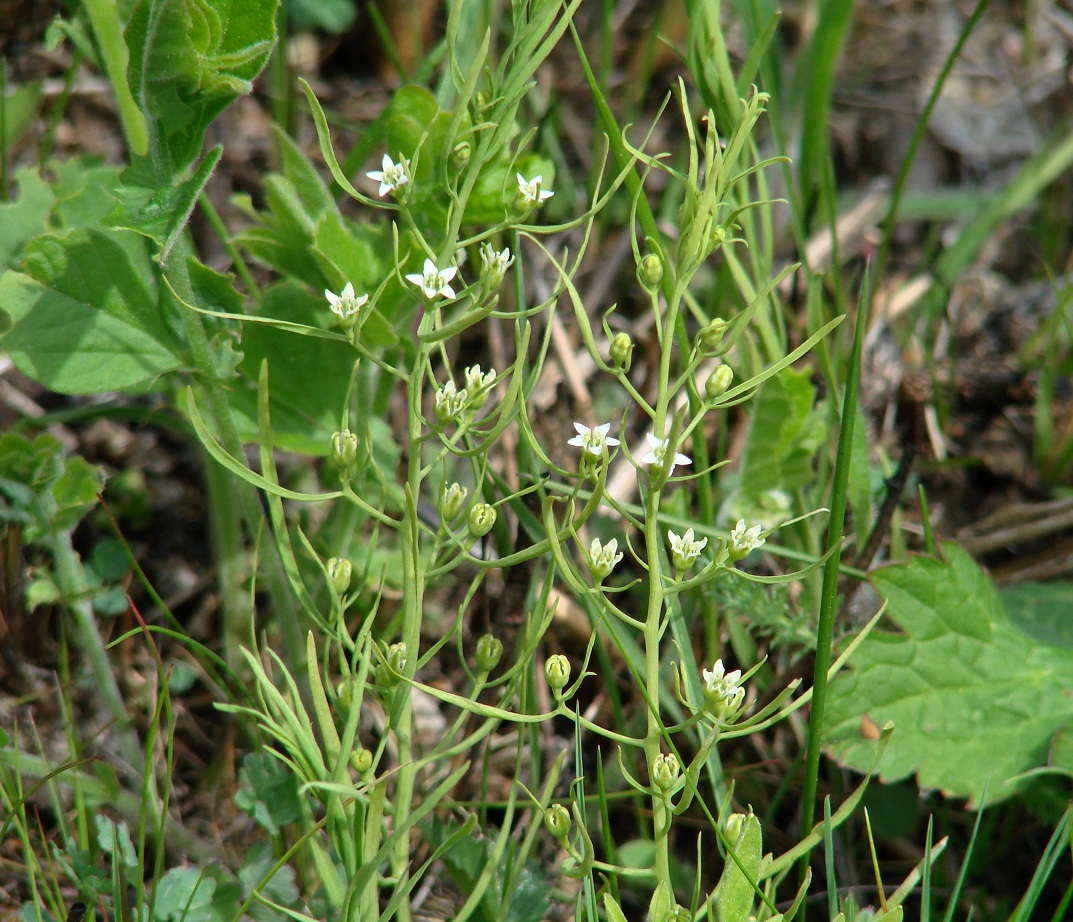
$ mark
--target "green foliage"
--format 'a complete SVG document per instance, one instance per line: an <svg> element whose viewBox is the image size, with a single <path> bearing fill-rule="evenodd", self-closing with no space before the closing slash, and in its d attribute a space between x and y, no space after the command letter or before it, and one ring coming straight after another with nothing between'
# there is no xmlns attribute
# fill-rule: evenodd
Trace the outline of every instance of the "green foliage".
<svg viewBox="0 0 1073 922"><path fill-rule="evenodd" d="M872 578L878 592L888 603L888 616L902 634L871 634L855 653L850 671L837 675L831 686L827 751L840 762L865 773L874 767L883 780L897 780L915 772L921 788L938 788L952 796L968 797L973 806L988 803L1015 795L1024 782L1018 775L1048 765L1071 772L1073 765L1060 741L1069 735L1068 677L1073 673L1073 645L1059 617L1028 620L1021 615L1011 617L987 575L957 545L945 543L945 561L920 557L879 570ZM892 719L897 729L876 766L874 742L861 732L863 718L881 726ZM1061 630L1061 644L1054 643L1056 630Z"/></svg>
<svg viewBox="0 0 1073 922"><path fill-rule="evenodd" d="M511 857L509 853L501 857L492 881L472 917L480 922L540 922L545 919L550 903L550 881L536 862L529 862L513 880L514 886L508 893L505 889ZM494 860L495 841L477 833L460 838L451 848L443 853L442 859L450 877L462 893L471 893L484 873L490 860ZM459 827L457 823L445 823L436 816L424 829L426 839L433 848L440 848ZM505 914L501 915L501 906L506 908Z"/></svg>
<svg viewBox="0 0 1073 922"><path fill-rule="evenodd" d="M149 387L164 373L182 367L181 344L158 307L158 295L147 287L127 251L105 231L83 228L60 235L42 235L27 244L23 259L24 272L7 272L0 280L0 298L12 326L2 342L18 368L54 390L74 394Z"/></svg>
<svg viewBox="0 0 1073 922"><path fill-rule="evenodd" d="M276 37L274 12L279 0L139 0L124 31L130 55L129 75L131 90L149 124L151 163L140 164L139 174L153 188L175 176L183 176L200 153L208 126L234 99L251 91L253 81L267 62Z"/></svg>
<svg viewBox="0 0 1073 922"><path fill-rule="evenodd" d="M71 530L96 503L103 484L100 470L79 457L66 458L62 444L51 435L39 435L32 441L18 434L8 433L0 438L0 521L22 526L26 542L36 542L56 533Z"/></svg>

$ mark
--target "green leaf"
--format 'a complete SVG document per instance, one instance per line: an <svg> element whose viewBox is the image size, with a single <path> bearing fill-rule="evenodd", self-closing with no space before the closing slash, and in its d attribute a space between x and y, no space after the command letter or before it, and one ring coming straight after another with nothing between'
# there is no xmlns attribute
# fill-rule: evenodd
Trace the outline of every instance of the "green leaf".
<svg viewBox="0 0 1073 922"><path fill-rule="evenodd" d="M310 454L325 454L329 446L331 434L339 428L347 390L356 357L353 347L344 341L301 336L263 324L245 324L242 333L242 349L244 356L240 369L244 380L234 388L232 402L243 439L257 441L257 383L262 360L268 359L272 436L278 446ZM284 282L267 289L262 298L263 313L274 318L329 328L332 316L325 300L292 283Z"/></svg>
<svg viewBox="0 0 1073 922"><path fill-rule="evenodd" d="M38 169L24 168L16 172L15 179L19 189L18 199L0 206L0 270L13 267L25 244L35 236L47 230L48 219L53 203L53 193L51 187L41 177Z"/></svg>
<svg viewBox="0 0 1073 922"><path fill-rule="evenodd" d="M945 561L921 557L879 570L872 578L876 589L888 603L888 616L902 633L885 635L873 630L844 671L831 682L826 750L837 761L864 773L872 769L876 746L867 728L893 721L897 727L876 769L883 781L899 780L915 772L921 788L938 788L949 795L969 798L972 807L981 805L986 784L987 803L1015 795L1022 784L1010 780L1025 771L1049 764L1052 746L1073 717L1070 693L1073 670L1073 647L1043 641L1037 625L1010 617L989 577L954 543L944 543Z"/></svg>
<svg viewBox="0 0 1073 922"><path fill-rule="evenodd" d="M23 262L26 273L8 272L0 278L0 302L11 317L13 327L3 338L3 345L22 372L54 390L69 394L94 393L147 386L162 374L181 367L180 344L157 308L157 296L147 288L127 251L108 234L92 229L77 229L66 234L37 237L27 246Z"/></svg>
<svg viewBox="0 0 1073 922"><path fill-rule="evenodd" d="M239 778L242 784L235 796L236 805L250 815L273 836L279 835L281 828L300 819L302 815L302 800L299 793L297 776L278 759L266 752L249 753L243 760Z"/></svg>
<svg viewBox="0 0 1073 922"><path fill-rule="evenodd" d="M279 0L140 0L133 12L125 33L130 52L129 76L131 88L143 112L150 117L156 167L152 177L160 181L160 170L168 177L184 173L201 152L206 130L216 116L237 97L247 93L266 63L275 41L275 11Z"/></svg>
<svg viewBox="0 0 1073 922"><path fill-rule="evenodd" d="M28 128L37 114L43 94L43 84L39 81L26 84L17 88L3 100L4 111L4 133L0 137L0 156L7 156L13 143L17 141Z"/></svg>
<svg viewBox="0 0 1073 922"><path fill-rule="evenodd" d="M742 463L742 477L738 492L747 500L759 500L766 492L777 490L792 492L811 483L813 459L825 436L823 419L813 408L816 390L810 382L811 373L807 370L800 372L787 368L765 382L756 399Z"/></svg>
<svg viewBox="0 0 1073 922"><path fill-rule="evenodd" d="M298 30L317 28L336 36L349 30L353 24L356 16L355 0L288 0L287 5L289 25Z"/></svg>
<svg viewBox="0 0 1073 922"><path fill-rule="evenodd" d="M154 915L158 922L213 922L217 917L211 905L217 882L196 867L172 868L160 879L155 891Z"/></svg>
<svg viewBox="0 0 1073 922"><path fill-rule="evenodd" d="M201 193L222 155L223 148L217 144L201 161L191 177L185 181L147 188L124 183L114 192L121 204L103 222L104 226L130 230L150 238L161 247L160 260L164 261L185 227Z"/></svg>

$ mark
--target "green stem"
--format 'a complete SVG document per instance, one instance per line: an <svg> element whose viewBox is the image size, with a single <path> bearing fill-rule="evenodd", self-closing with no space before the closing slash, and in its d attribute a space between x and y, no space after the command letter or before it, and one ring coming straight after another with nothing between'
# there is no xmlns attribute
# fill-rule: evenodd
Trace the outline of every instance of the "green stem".
<svg viewBox="0 0 1073 922"><path fill-rule="evenodd" d="M661 625L664 608L661 567L662 553L658 517L660 493L654 489L649 491L645 499L645 524L646 552L649 571L648 603L644 631L646 683L650 705L647 711L647 731L644 744L645 755L649 772L660 754L663 729L659 711L660 691L660 655ZM652 799L655 852L654 874L657 885L662 882L670 883L669 832L670 816L666 800L657 794Z"/></svg>

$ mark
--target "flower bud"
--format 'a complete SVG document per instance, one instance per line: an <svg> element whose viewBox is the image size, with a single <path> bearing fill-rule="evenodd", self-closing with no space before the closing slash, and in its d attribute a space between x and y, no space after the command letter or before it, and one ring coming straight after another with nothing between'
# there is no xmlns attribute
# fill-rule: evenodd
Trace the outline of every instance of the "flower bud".
<svg viewBox="0 0 1073 922"><path fill-rule="evenodd" d="M350 761L352 767L360 774L364 774L371 769L373 761L373 753L364 748L358 748L352 753Z"/></svg>
<svg viewBox="0 0 1073 922"><path fill-rule="evenodd" d="M492 292L499 288L503 281L507 270L514 262L514 258L507 247L497 252L491 244L486 241L481 244L480 252L481 266L479 275L482 286L486 292Z"/></svg>
<svg viewBox="0 0 1073 922"><path fill-rule="evenodd" d="M569 810L563 804L553 804L545 811L544 822L547 829L557 840L563 840L569 833L572 825L572 821Z"/></svg>
<svg viewBox="0 0 1073 922"><path fill-rule="evenodd" d="M353 704L353 692L352 687L355 680L352 678L347 678L340 682L336 686L336 698L340 711L344 713L349 712Z"/></svg>
<svg viewBox="0 0 1073 922"><path fill-rule="evenodd" d="M610 348L610 357L617 370L628 373L631 365L634 344L630 336L625 332L620 331L613 337Z"/></svg>
<svg viewBox="0 0 1073 922"><path fill-rule="evenodd" d="M570 680L571 666L567 656L560 654L555 654L548 658L545 665L545 674L548 685L555 692L560 692L566 687Z"/></svg>
<svg viewBox="0 0 1073 922"><path fill-rule="evenodd" d="M358 448L358 437L348 429L333 433L331 440L331 448L330 457L333 464L340 470L344 470L352 465L356 460Z"/></svg>
<svg viewBox="0 0 1073 922"><path fill-rule="evenodd" d="M471 508L468 518L468 533L473 540L483 537L493 528L497 518L497 510L492 506L486 503L477 503Z"/></svg>
<svg viewBox="0 0 1073 922"><path fill-rule="evenodd" d="M467 165L471 158L472 150L470 142L466 141L461 141L454 145L449 158L449 167L452 172L459 172Z"/></svg>
<svg viewBox="0 0 1073 922"><path fill-rule="evenodd" d="M476 661L478 672L488 674L497 667L503 652L503 643L497 638L490 634L485 634L478 641L476 651Z"/></svg>
<svg viewBox="0 0 1073 922"><path fill-rule="evenodd" d="M482 374L480 365L475 365L465 369L465 391L468 395L469 406L474 409L478 409L486 403L489 395L489 391L496 378L496 372L494 368Z"/></svg>
<svg viewBox="0 0 1073 922"><path fill-rule="evenodd" d="M352 565L349 559L332 557L328 560L326 569L332 585L339 596L343 595L349 587L352 579Z"/></svg>
<svg viewBox="0 0 1073 922"><path fill-rule="evenodd" d="M458 518L465 504L468 494L468 489L455 482L445 488L440 502L440 516L442 522L449 523Z"/></svg>
<svg viewBox="0 0 1073 922"><path fill-rule="evenodd" d="M652 779L656 787L664 793L669 793L675 790L679 785L681 773L681 766L678 759L674 754L659 754L654 760L651 771Z"/></svg>
<svg viewBox="0 0 1073 922"><path fill-rule="evenodd" d="M696 348L703 355L713 355L718 353L722 344L723 337L729 325L724 319L716 318L699 331L696 338Z"/></svg>
<svg viewBox="0 0 1073 922"><path fill-rule="evenodd" d="M441 424L445 425L458 419L464 411L469 395L465 388L458 390L454 382L449 380L436 392L434 402L434 413Z"/></svg>
<svg viewBox="0 0 1073 922"><path fill-rule="evenodd" d="M725 393L733 381L733 372L729 365L721 364L710 374L705 385L705 395L708 401L715 401Z"/></svg>
<svg viewBox="0 0 1073 922"><path fill-rule="evenodd" d="M398 642L389 647L384 661L378 665L376 672L377 684L387 688L393 688L398 682L398 676L405 672L408 654L406 642Z"/></svg>
<svg viewBox="0 0 1073 922"><path fill-rule="evenodd" d="M656 253L648 253L639 262L637 268L637 278L642 287L651 294L656 292L662 280L664 269L661 258Z"/></svg>

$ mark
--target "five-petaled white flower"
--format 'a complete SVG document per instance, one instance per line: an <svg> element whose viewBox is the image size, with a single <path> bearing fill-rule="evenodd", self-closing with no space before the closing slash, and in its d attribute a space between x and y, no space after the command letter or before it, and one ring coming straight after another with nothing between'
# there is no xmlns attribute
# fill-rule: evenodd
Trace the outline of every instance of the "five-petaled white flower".
<svg viewBox="0 0 1073 922"><path fill-rule="evenodd" d="M676 466L691 464L691 458L680 453L675 453L672 459L667 460L668 440L658 438L652 433L646 433L650 450L641 459L641 463L649 466L650 472L655 476L662 472L669 478Z"/></svg>
<svg viewBox="0 0 1073 922"><path fill-rule="evenodd" d="M369 178L380 183L378 191L378 196L383 197L389 192L397 196L401 187L409 182L409 163L407 159L401 157L398 163L393 162L390 156L385 153L382 160L382 170L371 171L366 174Z"/></svg>
<svg viewBox="0 0 1073 922"><path fill-rule="evenodd" d="M624 554L618 551L618 544L617 539L612 539L603 545L598 538L594 538L591 543L587 554L590 571L595 582L600 583L611 573L614 568L622 559Z"/></svg>
<svg viewBox="0 0 1073 922"><path fill-rule="evenodd" d="M534 205L539 204L553 196L555 194L550 190L545 190L541 188L542 180L542 176L539 175L530 180L526 180L521 173L516 173L519 190L519 193L523 201L529 204Z"/></svg>
<svg viewBox="0 0 1073 922"><path fill-rule="evenodd" d="M431 259L425 258L422 273L412 273L405 276L406 280L422 288L423 293L430 299L440 296L450 299L456 298L455 291L449 283L457 273L457 267L452 265L439 270Z"/></svg>
<svg viewBox="0 0 1073 922"><path fill-rule="evenodd" d="M706 702L709 710L721 717L737 709L744 699L745 691L740 685L742 672L736 669L727 674L720 658L711 669L703 668L702 675Z"/></svg>
<svg viewBox="0 0 1073 922"><path fill-rule="evenodd" d="M570 439L567 444L573 446L582 448L585 457L598 461L603 455L605 447L613 447L620 444L618 439L608 436L611 424L607 423L590 428L575 421L574 425L577 435Z"/></svg>
<svg viewBox="0 0 1073 922"><path fill-rule="evenodd" d="M337 315L343 325L348 326L353 325L360 308L368 302L369 298L367 294L355 297L355 291L352 284L348 281L339 296L326 289L324 293L330 305L332 312Z"/></svg>
<svg viewBox="0 0 1073 922"><path fill-rule="evenodd" d="M668 537L671 548L672 563L677 571L684 572L692 567L699 557L700 553L707 544L707 537L695 540L693 528L688 528L682 537L668 529Z"/></svg>
<svg viewBox="0 0 1073 922"><path fill-rule="evenodd" d="M758 524L747 529L745 519L740 519L730 533L731 547L731 555L737 559L741 559L765 543L765 539L760 536L763 527Z"/></svg>

